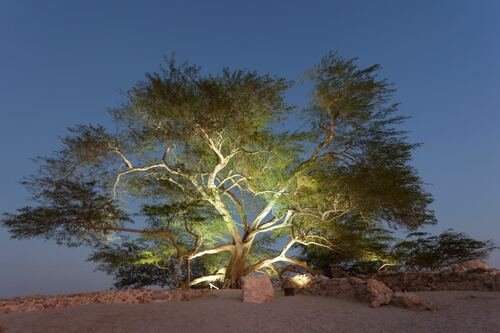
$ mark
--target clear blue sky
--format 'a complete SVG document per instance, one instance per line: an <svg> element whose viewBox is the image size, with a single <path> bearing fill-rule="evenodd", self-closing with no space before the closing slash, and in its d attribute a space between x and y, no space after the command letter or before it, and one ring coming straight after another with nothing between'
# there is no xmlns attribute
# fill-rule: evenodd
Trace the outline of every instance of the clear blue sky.
<svg viewBox="0 0 500 333"><path fill-rule="evenodd" d="M36 168L29 158L50 153L58 147L57 136L65 134L65 128L78 123L109 123L104 108L118 104L122 97L119 92L143 77L144 72L156 70L164 54L175 52L178 58L202 65L207 72L219 70L222 66L241 67L274 73L296 79L330 50L336 50L345 57L358 56L362 65L381 63L384 75L397 86L396 100L402 103L402 113L414 117L404 126L412 131L411 140L425 143L415 154L414 162L435 198L434 206L440 223L430 231L436 232L452 227L478 238L491 238L500 244L500 225L497 211L500 203L500 1L351 1L89 1L39 1L5 0L0 2L0 192L0 212L11 211L26 204L26 193L18 181ZM10 240L5 230L0 229L0 297L41 293L55 293L109 288L111 279L102 273L93 273L94 266L85 262L87 250L60 247L51 242ZM500 266L500 255L497 251L490 259L491 264ZM293 103L303 103L303 95L290 94Z"/></svg>

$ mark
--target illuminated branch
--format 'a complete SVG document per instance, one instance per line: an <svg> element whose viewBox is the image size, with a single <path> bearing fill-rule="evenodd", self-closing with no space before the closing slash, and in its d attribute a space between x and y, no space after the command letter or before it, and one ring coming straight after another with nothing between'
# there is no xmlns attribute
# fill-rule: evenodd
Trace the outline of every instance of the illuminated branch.
<svg viewBox="0 0 500 333"><path fill-rule="evenodd" d="M226 244L214 248L208 249L203 250L199 252L195 252L194 254L190 256L190 260L191 259L197 258L208 254L214 254L226 251L228 251L230 252L234 250L234 245L232 244Z"/></svg>
<svg viewBox="0 0 500 333"><path fill-rule="evenodd" d="M223 280L225 275L223 274L217 274L213 275L205 276L192 280L189 284L189 286L193 286L200 283L207 282L211 282Z"/></svg>
<svg viewBox="0 0 500 333"><path fill-rule="evenodd" d="M270 213L277 201L280 195L284 193L286 189L282 189L282 190L275 192L274 198L269 202L266 206L256 217L252 223L252 228L255 229L259 226L260 222Z"/></svg>
<svg viewBox="0 0 500 333"><path fill-rule="evenodd" d="M305 246L314 245L318 246L325 247L332 250L331 246L320 243L313 241L304 241L297 237L294 237L288 242L282 250L279 255L273 258L263 260L254 264L250 266L245 270L245 274L253 272L269 266L277 262L288 262L303 268L309 272L314 273L314 270L304 261L292 258L287 257L286 254L295 244L300 244ZM317 238L324 240L326 240L322 237L318 236L308 236L306 237Z"/></svg>
<svg viewBox="0 0 500 333"><path fill-rule="evenodd" d="M293 211L289 210L288 210L284 217L282 222L279 224L277 224L278 221L282 219L282 217L276 217L271 220L261 225L255 230L253 232L254 236L255 235L259 233L266 232L283 228L290 227L291 225L291 219L293 216Z"/></svg>
<svg viewBox="0 0 500 333"><path fill-rule="evenodd" d="M153 169L158 168L168 169L164 163L157 163L159 164L154 164L149 166L133 168L123 172L119 173L116 178L115 182L113 186L113 193L115 197L116 195L116 190L122 176L124 176L131 173L140 172L145 172Z"/></svg>
<svg viewBox="0 0 500 333"><path fill-rule="evenodd" d="M231 185L227 188L226 188L222 194L226 194L225 193L230 191L232 188L237 187L241 189L241 186L239 184L240 182L245 181L248 179L246 178L241 178L239 179L235 181L234 180L232 185Z"/></svg>
<svg viewBox="0 0 500 333"><path fill-rule="evenodd" d="M171 149L172 143L172 142L170 139L169 142L166 147L161 160L166 164L167 163L167 159Z"/></svg>
<svg viewBox="0 0 500 333"><path fill-rule="evenodd" d="M235 206L238 213L245 229L246 231L248 228L248 219L242 203L241 202L232 192L228 192L224 191L223 195L227 196L230 200Z"/></svg>
<svg viewBox="0 0 500 333"><path fill-rule="evenodd" d="M222 150L222 146L225 140L222 133L217 133L219 139L216 143L201 126L197 124L197 128L200 130L202 138L206 141L208 145L211 149L217 156L220 162L215 166L213 170L210 174L208 178L207 183L208 188L215 188L215 179L217 178L217 174L225 168L229 162L235 155L241 151L239 148L236 148L231 151L231 153L226 156L223 155Z"/></svg>
<svg viewBox="0 0 500 333"><path fill-rule="evenodd" d="M124 154L119 148L114 147L109 144L109 146L112 150L114 152L118 154L122 159L128 168L131 169L133 168L133 164L131 162Z"/></svg>
<svg viewBox="0 0 500 333"><path fill-rule="evenodd" d="M236 222L222 201L221 197L216 193L214 193L212 198L208 197L205 199L212 204L222 217L232 237L235 242L241 244L242 242L242 238Z"/></svg>
<svg viewBox="0 0 500 333"><path fill-rule="evenodd" d="M218 193L218 188L215 183L218 173L223 170L234 156L240 152L240 149L236 148L231 151L232 152L225 157L222 153L222 146L225 140L222 133L216 133L219 137L219 141L214 141L201 126L197 124L196 126L199 130L203 139L204 139L212 150L218 157L219 161L212 171L209 175L207 181L207 189L211 190L210 193L205 192L203 188L198 184L197 185L194 177L190 179L204 198L207 201L212 204L222 217L226 224L230 232L233 239L236 243L241 243L242 241L241 235L231 214L226 207L221 198L221 194Z"/></svg>
<svg viewBox="0 0 500 333"><path fill-rule="evenodd" d="M238 182L242 180L242 179L246 180L247 178L244 177L240 174L232 174L233 171L231 170L228 175L229 176L222 180L220 180L219 187L225 186L224 185L224 183L230 180L233 181L233 185L234 183L233 178L239 177L243 177L241 179L236 182Z"/></svg>
<svg viewBox="0 0 500 333"><path fill-rule="evenodd" d="M217 179L217 174L224 169L232 158L233 157L240 151L236 149L235 149L228 155L224 157L220 152L219 150L218 154L219 158L221 158L219 163L215 166L213 170L210 174L208 178L207 183L208 188L214 188L216 187L215 182L216 177Z"/></svg>
<svg viewBox="0 0 500 333"><path fill-rule="evenodd" d="M301 244L305 246L313 245L321 247L323 247L332 251L335 249L333 249L334 245L325 238L325 237L313 235L309 235L305 237L307 238L305 239L310 238L322 240L325 243L322 243L314 241L305 241L298 239L297 238L296 243Z"/></svg>
<svg viewBox="0 0 500 333"><path fill-rule="evenodd" d="M118 148L112 147L113 151L119 154L127 165L129 170L119 173L116 178L115 182L113 186L113 193L116 197L116 189L119 184L121 177L131 173L140 172L145 172L153 169L160 168L165 170L169 173L175 175L181 176L186 179L192 182L195 186L197 185L190 176L178 169L176 170L169 166L167 162L167 157L171 150L172 142L169 142L164 152L162 157L161 162L152 165L141 167L133 167L133 165L130 161ZM185 188L178 182L171 177L163 176L163 178L171 182L176 185L185 193Z"/></svg>

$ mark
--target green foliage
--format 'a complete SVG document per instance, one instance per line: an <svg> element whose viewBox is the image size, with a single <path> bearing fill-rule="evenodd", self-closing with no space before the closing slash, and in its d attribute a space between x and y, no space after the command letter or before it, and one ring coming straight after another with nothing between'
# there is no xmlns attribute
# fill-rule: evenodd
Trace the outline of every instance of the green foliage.
<svg viewBox="0 0 500 333"><path fill-rule="evenodd" d="M138 288L153 285L173 287L179 284L175 275L177 262L175 257L171 260L167 261L163 260L157 256L152 261L140 263L144 259L143 255L147 248L147 244L142 241L134 241L125 239L121 242L102 245L87 259L100 264L96 268L114 276L114 287L119 289L131 287Z"/></svg>
<svg viewBox="0 0 500 333"><path fill-rule="evenodd" d="M253 71L223 69L219 74L203 75L199 67L169 59L158 73L150 73L128 91L126 103L109 111L118 129L112 134L101 125L84 125L71 128L68 136L62 139L62 148L52 156L40 159L41 169L24 183L33 194L37 207L24 207L15 214L7 214L2 222L14 237L43 237L71 245L87 244L97 248L91 260L103 263L101 268L116 276L119 286L143 285L164 279L170 284L181 279L191 260L193 278L226 270L226 286L236 287L240 276L252 270L291 261L275 245L291 241L289 249L311 245L328 247L331 240L335 249L348 248L349 252L333 251L341 260L377 256L385 251L389 234L379 227L384 223L413 229L435 222L434 214L429 208L432 198L424 189L415 169L410 166L411 152L417 145L408 142L405 133L395 128L406 118L396 115L398 105L390 102L394 88L386 81L377 77L378 65L360 69L355 59L345 60L334 54L328 54L305 77L312 83L311 104L302 108L288 105L284 96L293 83L282 78ZM295 133L277 130L279 123L295 122L297 113L306 121ZM135 239L123 240L123 233L138 235ZM133 207L139 207L135 214L124 214ZM133 218L140 227L130 228Z"/></svg>
<svg viewBox="0 0 500 333"><path fill-rule="evenodd" d="M8 228L13 238L24 239L35 237L41 237L47 239L53 239L59 244L65 244L69 246L88 245L94 245L106 240L112 229L120 227L131 219L113 201L104 195L100 194L94 183L90 182L77 183L62 179L52 179L45 177L36 180L36 192L34 186L34 198L40 205L36 207L25 207L18 210L16 214L5 214L2 222L4 226Z"/></svg>
<svg viewBox="0 0 500 333"><path fill-rule="evenodd" d="M497 248L491 240L482 241L473 239L463 233L456 232L452 230L447 230L439 235L430 236L425 233L419 233L411 234L403 241L396 244L394 248L394 256L399 260L400 264L404 269L411 270L438 270L456 265L469 260L478 259L485 259L491 251Z"/></svg>
<svg viewBox="0 0 500 333"><path fill-rule="evenodd" d="M338 225L325 234L326 238L336 246L332 252L322 248L309 247L305 249L304 253L308 260L327 274L330 272L330 266L334 266L343 271L354 275L376 273L385 263L403 270L415 271L432 270L438 270L456 265L469 260L486 258L490 252L497 248L491 240L484 241L473 239L463 233L447 230L438 235L430 235L420 232L411 233L402 241L397 241L388 230L381 228L374 228L361 221L354 221L350 223Z"/></svg>
<svg viewBox="0 0 500 333"><path fill-rule="evenodd" d="M392 263L393 259L390 254L391 248L395 240L391 232L384 228L375 226L361 219L355 219L329 226L322 234L330 242L335 245L332 250L319 247L308 247L304 249L304 254L308 261L328 275L330 274L330 267L333 266L345 272L355 275L373 273L382 265L386 263Z"/></svg>

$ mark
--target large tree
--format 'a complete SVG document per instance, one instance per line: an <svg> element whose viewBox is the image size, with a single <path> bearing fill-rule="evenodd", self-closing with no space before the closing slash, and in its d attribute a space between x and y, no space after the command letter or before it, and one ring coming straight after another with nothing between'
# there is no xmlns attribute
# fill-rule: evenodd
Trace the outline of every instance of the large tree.
<svg viewBox="0 0 500 333"><path fill-rule="evenodd" d="M241 276L263 269L279 270L282 265L294 265L310 270L308 263L294 257L297 248L307 246L336 247L323 237L324 232L337 224L361 219L373 225L385 223L413 228L434 221L433 212L427 209L432 197L423 190L420 178L409 164L415 144L408 143L405 133L395 128L405 118L394 114L399 106L390 102L393 89L388 82L377 77L378 65L360 69L355 59L345 60L332 53L324 57L305 77L312 85L310 104L301 108L287 105L284 95L293 83L281 78L250 71L225 69L215 75L203 75L199 67L167 59L166 65L131 88L123 105L109 110L117 129L110 130L100 125L85 125L72 128L69 135L62 140L63 146L54 156L42 158L40 171L23 182L33 194L36 205L23 208L14 214L6 214L3 223L15 238L45 237L70 245L90 245L107 252L126 233L139 236L125 241L149 243L146 249L155 248L157 253L145 252L153 262L159 253L164 253L162 259L171 258L184 267L184 279L190 285L223 278L225 287L238 287ZM214 267L212 274L190 278L190 263L208 256L217 256L220 267ZM140 213L127 213L140 204Z"/></svg>

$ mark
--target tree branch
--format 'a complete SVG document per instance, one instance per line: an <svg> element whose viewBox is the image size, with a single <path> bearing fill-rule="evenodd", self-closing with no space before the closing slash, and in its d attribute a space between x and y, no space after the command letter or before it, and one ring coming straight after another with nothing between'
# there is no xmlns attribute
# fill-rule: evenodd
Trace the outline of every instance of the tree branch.
<svg viewBox="0 0 500 333"><path fill-rule="evenodd" d="M266 232L283 228L290 227L291 225L290 220L293 216L293 212L292 210L288 210L284 217L282 222L280 224L276 224L278 221L282 219L282 217L276 217L269 221L261 225L256 229L253 232L254 236L255 235L259 233Z"/></svg>
<svg viewBox="0 0 500 333"><path fill-rule="evenodd" d="M255 230L266 216L267 216L272 209L276 203L280 195L281 195L285 192L285 188L281 190L276 192L273 198L259 214L257 215L252 223L252 228Z"/></svg>
<svg viewBox="0 0 500 333"><path fill-rule="evenodd" d="M198 278L195 279L190 282L189 286L193 286L200 283L206 282L210 282L214 281L223 280L225 275L223 274L214 274L216 275L211 275L205 276Z"/></svg>
<svg viewBox="0 0 500 333"><path fill-rule="evenodd" d="M193 253L190 257L190 259L194 259L208 254L214 254L226 251L230 252L234 250L234 245L232 244L223 244L225 245L221 245L214 248L202 250L203 251Z"/></svg>
<svg viewBox="0 0 500 333"><path fill-rule="evenodd" d="M278 256L260 261L246 268L245 273L246 274L256 271L273 264L277 262L288 262L303 268L309 272L314 273L314 270L304 261L292 258L287 257L286 254L295 244L301 244L305 246L311 245L315 245L325 247L332 249L327 245L312 241L306 241L302 240L297 237L294 237L287 243ZM319 236L311 236L314 237L325 239Z"/></svg>
<svg viewBox="0 0 500 333"><path fill-rule="evenodd" d="M116 190L122 176L124 176L131 173L148 171L153 169L158 168L168 169L164 163L157 163L159 164L155 164L143 167L139 167L133 168L123 172L119 173L116 178L115 182L113 186L113 195L116 196Z"/></svg>
<svg viewBox="0 0 500 333"><path fill-rule="evenodd" d="M133 168L133 164L131 162L119 148L115 147L110 144L108 144L109 148L114 152L118 154L122 159L128 168L131 169Z"/></svg>

